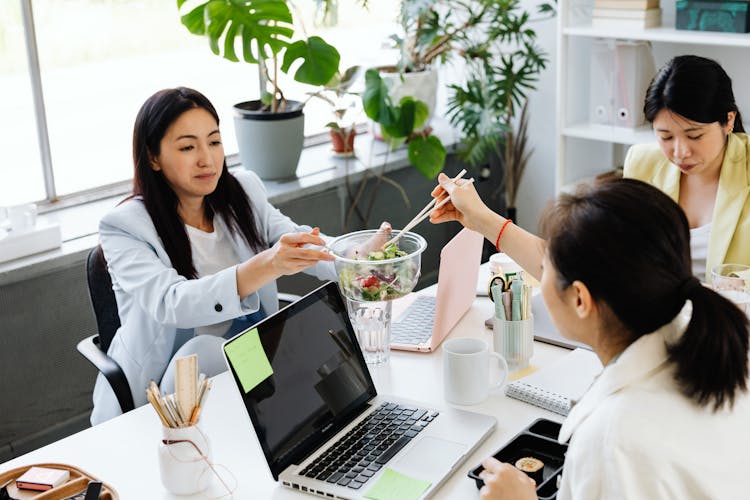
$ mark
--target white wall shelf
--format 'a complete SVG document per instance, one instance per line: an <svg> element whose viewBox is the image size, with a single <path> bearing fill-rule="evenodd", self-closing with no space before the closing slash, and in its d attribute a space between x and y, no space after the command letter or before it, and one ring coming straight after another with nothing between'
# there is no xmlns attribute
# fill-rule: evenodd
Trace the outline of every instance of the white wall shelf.
<svg viewBox="0 0 750 500"><path fill-rule="evenodd" d="M611 143L629 145L647 142L654 140L654 134L650 125L646 125L633 129L621 127L588 123L578 123L564 127L562 131L563 136L568 137L610 142Z"/></svg>
<svg viewBox="0 0 750 500"><path fill-rule="evenodd" d="M570 36L597 38L616 38L668 43L689 44L697 44L710 46L739 47L750 48L750 34L708 32L685 30L679 30L666 26L641 30L619 30L596 28L589 26L576 26L563 28L563 35Z"/></svg>

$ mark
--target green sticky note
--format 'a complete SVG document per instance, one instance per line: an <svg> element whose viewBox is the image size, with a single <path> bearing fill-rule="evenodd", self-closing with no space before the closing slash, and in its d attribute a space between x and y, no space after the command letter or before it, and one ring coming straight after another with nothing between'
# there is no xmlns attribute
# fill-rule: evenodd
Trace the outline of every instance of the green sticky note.
<svg viewBox="0 0 750 500"><path fill-rule="evenodd" d="M225 352L235 371L245 392L248 393L261 382L274 373L260 341L257 328L253 328L230 343L225 346Z"/></svg>
<svg viewBox="0 0 750 500"><path fill-rule="evenodd" d="M431 481L416 479L393 470L394 469L386 468L378 480L364 495L367 498L375 500L409 500L418 499L431 484Z"/></svg>

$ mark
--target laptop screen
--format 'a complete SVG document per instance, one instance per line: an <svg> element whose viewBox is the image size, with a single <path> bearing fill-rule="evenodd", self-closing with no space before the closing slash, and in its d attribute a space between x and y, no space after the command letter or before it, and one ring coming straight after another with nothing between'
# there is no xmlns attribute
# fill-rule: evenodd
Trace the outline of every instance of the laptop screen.
<svg viewBox="0 0 750 500"><path fill-rule="evenodd" d="M366 402L376 396L376 391L350 323L345 305L336 284L329 282L305 297L229 340L223 346L226 360L239 389L272 473L275 479L289 465L300 461L367 408Z"/></svg>

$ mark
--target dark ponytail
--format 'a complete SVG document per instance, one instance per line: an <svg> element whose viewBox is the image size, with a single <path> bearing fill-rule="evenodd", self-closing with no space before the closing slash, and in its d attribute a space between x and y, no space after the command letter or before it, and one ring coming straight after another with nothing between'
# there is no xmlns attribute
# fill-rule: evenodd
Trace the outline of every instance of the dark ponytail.
<svg viewBox="0 0 750 500"><path fill-rule="evenodd" d="M715 411L725 405L732 407L737 391L747 391L748 368L748 318L737 306L715 291L699 284L686 293L692 304L692 315L686 331L678 342L667 347L671 360L676 363L676 378L684 394L696 401L701 406L713 405Z"/></svg>
<svg viewBox="0 0 750 500"><path fill-rule="evenodd" d="M690 120L701 123L719 122L723 126L728 122L728 112L736 111L733 132L745 132L740 113L733 94L731 79L720 65L714 60L692 55L676 56L666 63L656 74L647 91L644 106L644 113L647 120L653 122L657 114L663 109L668 109Z"/></svg>
<svg viewBox="0 0 750 500"><path fill-rule="evenodd" d="M576 193L561 195L542 218L543 233L547 240L547 255L558 274L558 290L564 290L577 280L585 283L595 301L605 304L610 311L613 342L627 345L671 322L690 298L693 305L692 317L686 330L676 343L668 347L668 353L676 368L675 378L682 392L701 406L712 405L714 409L732 405L738 393L747 390L748 364L748 319L736 306L715 292L702 286L692 275L689 240L689 226L684 212L671 198L651 185L632 179L616 179L584 187Z"/></svg>

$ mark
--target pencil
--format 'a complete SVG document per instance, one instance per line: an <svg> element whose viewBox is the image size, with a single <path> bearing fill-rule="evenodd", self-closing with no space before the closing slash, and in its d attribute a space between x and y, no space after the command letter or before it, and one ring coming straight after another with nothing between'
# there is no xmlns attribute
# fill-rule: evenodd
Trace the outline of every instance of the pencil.
<svg viewBox="0 0 750 500"><path fill-rule="evenodd" d="M148 388L146 391L148 400L153 407L165 427L171 427L158 404L155 399L151 391Z"/></svg>

